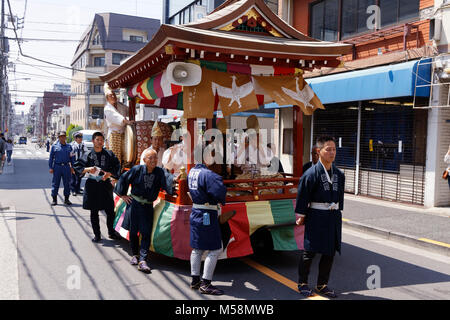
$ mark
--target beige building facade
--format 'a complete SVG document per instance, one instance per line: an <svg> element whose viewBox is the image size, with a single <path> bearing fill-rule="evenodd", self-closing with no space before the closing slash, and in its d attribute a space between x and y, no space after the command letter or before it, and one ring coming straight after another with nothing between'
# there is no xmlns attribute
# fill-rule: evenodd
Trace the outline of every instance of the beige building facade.
<svg viewBox="0 0 450 320"><path fill-rule="evenodd" d="M104 116L103 109L106 102L103 89L104 83L99 79L100 75L108 73L118 67L122 61L126 59L144 46L160 26L159 20L111 13L95 14L93 23L84 33L72 60L72 73L71 90L74 95L71 100L70 122L86 129L102 129Z"/></svg>

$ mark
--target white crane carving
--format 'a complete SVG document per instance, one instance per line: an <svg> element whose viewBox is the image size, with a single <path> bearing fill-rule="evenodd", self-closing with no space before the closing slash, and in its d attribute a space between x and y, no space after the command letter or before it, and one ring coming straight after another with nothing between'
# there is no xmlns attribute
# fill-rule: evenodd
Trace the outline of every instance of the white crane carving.
<svg viewBox="0 0 450 320"><path fill-rule="evenodd" d="M313 91L307 83L301 91L299 88L299 77L296 77L296 92L293 91L289 89L282 87L282 91L293 99L302 102L306 108L307 107L314 108L314 106L310 104L310 102L314 97L314 93Z"/></svg>
<svg viewBox="0 0 450 320"><path fill-rule="evenodd" d="M231 99L231 100L228 106L229 107L234 103L232 102L237 102L239 109L242 107L241 101L240 100L245 97L249 95L254 89L253 83L251 81L241 86L237 86L236 81L236 76L232 74L232 87L230 88L221 86L214 82L212 82L212 90L215 95L216 89L218 94L218 95L225 98Z"/></svg>

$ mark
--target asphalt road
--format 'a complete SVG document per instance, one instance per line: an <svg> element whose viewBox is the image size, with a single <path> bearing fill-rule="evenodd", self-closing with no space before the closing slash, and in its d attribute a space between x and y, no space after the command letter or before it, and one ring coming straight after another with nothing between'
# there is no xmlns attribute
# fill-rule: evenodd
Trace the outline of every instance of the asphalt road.
<svg viewBox="0 0 450 320"><path fill-rule="evenodd" d="M71 197L73 205L69 207L60 204L55 207L50 206L51 175L49 174L45 149L35 151L33 143L25 146L17 146L14 152L14 174L0 176L0 270L7 270L0 279L0 299L117 299L121 300L147 299L216 300L227 299L298 300L303 299L296 290L298 252L268 252L241 259L219 260L213 280L216 285L225 291L225 295L218 297L206 296L190 289L190 263L152 253L150 265L153 270L152 274L145 275L129 264L130 252L127 240L114 241L107 238L105 216L101 221L103 242L97 245L91 242L92 233L88 212L81 207L81 196ZM339 293L339 299L359 299L363 300L384 299L450 299L450 258L354 231L344 229L342 255L336 256L329 285ZM318 261L314 261L311 274L311 284L315 284ZM63 202L61 187L58 202Z"/></svg>

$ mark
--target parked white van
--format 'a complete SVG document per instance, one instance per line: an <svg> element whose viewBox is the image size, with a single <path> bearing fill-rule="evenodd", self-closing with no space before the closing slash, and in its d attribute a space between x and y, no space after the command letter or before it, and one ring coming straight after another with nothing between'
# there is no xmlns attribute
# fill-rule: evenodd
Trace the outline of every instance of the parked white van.
<svg viewBox="0 0 450 320"><path fill-rule="evenodd" d="M83 142L88 149L89 150L93 149L92 136L94 133L100 131L98 130L79 130L81 131L76 131L83 134Z"/></svg>

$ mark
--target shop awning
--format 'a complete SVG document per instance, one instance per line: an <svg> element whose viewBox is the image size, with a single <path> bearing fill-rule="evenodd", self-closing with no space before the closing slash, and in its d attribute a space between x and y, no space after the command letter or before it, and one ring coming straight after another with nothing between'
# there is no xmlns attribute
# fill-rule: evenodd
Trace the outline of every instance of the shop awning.
<svg viewBox="0 0 450 320"><path fill-rule="evenodd" d="M314 78L306 79L323 104L338 103L352 101L359 101L377 99L384 99L413 96L422 97L428 97L430 93L430 86L419 87L423 85L430 84L431 78L431 59L423 59L392 65L372 68Z"/></svg>

